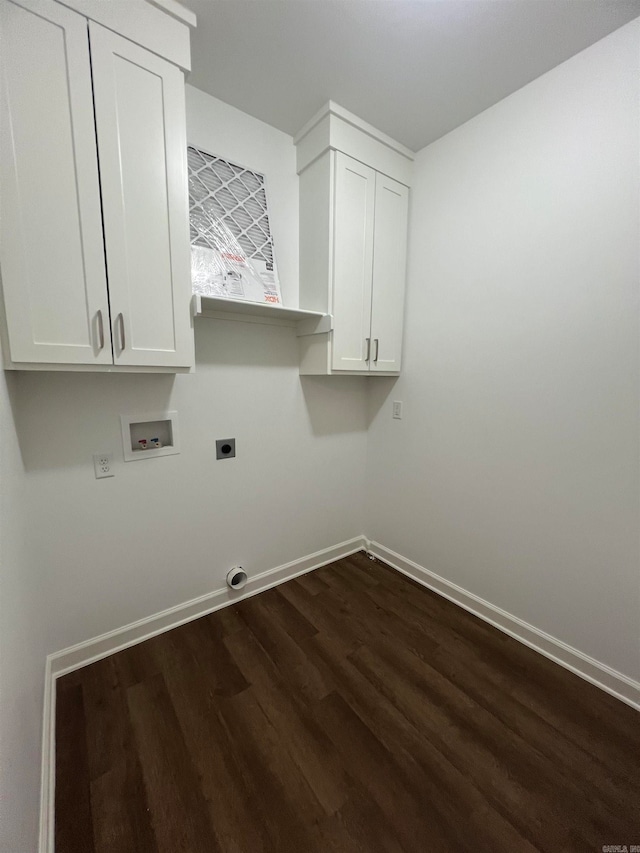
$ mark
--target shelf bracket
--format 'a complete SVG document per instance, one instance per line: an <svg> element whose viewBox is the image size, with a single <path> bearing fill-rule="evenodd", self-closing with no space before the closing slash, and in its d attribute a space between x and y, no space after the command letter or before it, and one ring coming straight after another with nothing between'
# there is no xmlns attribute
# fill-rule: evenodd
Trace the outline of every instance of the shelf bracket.
<svg viewBox="0 0 640 853"><path fill-rule="evenodd" d="M333 327L333 318L331 314L325 314L318 318L306 318L299 321L296 327L296 335L299 337L303 336L321 334L330 332Z"/></svg>

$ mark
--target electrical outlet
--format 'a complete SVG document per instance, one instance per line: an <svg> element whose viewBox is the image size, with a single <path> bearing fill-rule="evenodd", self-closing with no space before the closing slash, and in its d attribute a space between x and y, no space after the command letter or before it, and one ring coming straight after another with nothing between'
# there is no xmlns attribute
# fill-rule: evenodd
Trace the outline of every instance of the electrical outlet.
<svg viewBox="0 0 640 853"><path fill-rule="evenodd" d="M403 405L402 401L393 401L392 408L392 417L395 419L402 419L402 413Z"/></svg>
<svg viewBox="0 0 640 853"><path fill-rule="evenodd" d="M115 477L113 469L113 453L101 453L93 455L94 467L95 475L96 479Z"/></svg>
<svg viewBox="0 0 640 853"><path fill-rule="evenodd" d="M235 438L225 439L216 440L216 460L231 458L235 457L236 453Z"/></svg>

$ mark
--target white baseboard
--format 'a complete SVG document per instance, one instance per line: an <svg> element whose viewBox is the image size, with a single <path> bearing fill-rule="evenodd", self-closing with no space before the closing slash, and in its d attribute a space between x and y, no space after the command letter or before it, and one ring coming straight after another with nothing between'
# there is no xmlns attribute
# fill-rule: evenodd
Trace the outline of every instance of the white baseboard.
<svg viewBox="0 0 640 853"><path fill-rule="evenodd" d="M46 662L43 735L39 853L54 853L55 743L55 703L57 678L152 637L251 596L291 579L366 548L368 543L364 536L360 536L267 571L250 578L241 593L232 591L226 586L200 597L49 655Z"/></svg>
<svg viewBox="0 0 640 853"><path fill-rule="evenodd" d="M55 679L52 675L50 661L47 657L45 668L44 702L43 715L42 750L41 785L39 839L39 853L54 853L54 821L55 787L55 708L56 699Z"/></svg>
<svg viewBox="0 0 640 853"><path fill-rule="evenodd" d="M370 541L368 547L370 553L388 565L444 597L555 662L634 708L640 711L640 683L615 670L481 598L376 542Z"/></svg>

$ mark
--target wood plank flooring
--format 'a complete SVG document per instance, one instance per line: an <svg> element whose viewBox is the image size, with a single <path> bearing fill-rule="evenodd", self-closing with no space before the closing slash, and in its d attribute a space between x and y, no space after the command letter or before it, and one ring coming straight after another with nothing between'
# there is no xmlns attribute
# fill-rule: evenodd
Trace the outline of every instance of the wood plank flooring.
<svg viewBox="0 0 640 853"><path fill-rule="evenodd" d="M56 853L357 853L412 853L601 851L604 845L640 844L640 714L450 603L360 553L152 639L58 680L57 694Z"/></svg>

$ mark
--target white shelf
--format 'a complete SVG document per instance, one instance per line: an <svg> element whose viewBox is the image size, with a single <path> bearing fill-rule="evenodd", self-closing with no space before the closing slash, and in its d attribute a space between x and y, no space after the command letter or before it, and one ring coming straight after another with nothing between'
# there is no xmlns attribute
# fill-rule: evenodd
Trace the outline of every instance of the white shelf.
<svg viewBox="0 0 640 853"><path fill-rule="evenodd" d="M326 333L332 330L332 315L307 310L288 308L282 306L216 297L208 297L194 294L194 315L209 318L272 325L286 326L295 328L297 336Z"/></svg>

